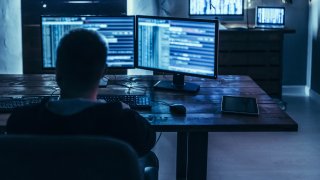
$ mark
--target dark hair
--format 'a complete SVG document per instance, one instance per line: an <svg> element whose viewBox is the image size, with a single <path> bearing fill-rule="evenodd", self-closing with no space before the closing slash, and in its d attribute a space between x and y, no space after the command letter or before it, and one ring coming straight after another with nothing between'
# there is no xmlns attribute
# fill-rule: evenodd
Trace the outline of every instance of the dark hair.
<svg viewBox="0 0 320 180"><path fill-rule="evenodd" d="M58 46L57 51L56 71L58 84L60 80L60 86L61 90L68 88L77 88L78 91L85 91L90 89L97 85L105 69L105 65L107 54L107 44L105 39L97 32L91 30L83 29L76 29L72 30L61 39Z"/></svg>

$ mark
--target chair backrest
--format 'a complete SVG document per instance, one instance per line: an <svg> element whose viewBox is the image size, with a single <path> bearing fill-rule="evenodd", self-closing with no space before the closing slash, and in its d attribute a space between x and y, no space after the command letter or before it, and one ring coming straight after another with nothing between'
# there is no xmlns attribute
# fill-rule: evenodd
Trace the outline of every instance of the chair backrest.
<svg viewBox="0 0 320 180"><path fill-rule="evenodd" d="M0 179L3 180L75 180L139 180L143 179L143 173L139 165L138 158L134 150L127 144L121 141L109 138L97 137L67 136L28 136L4 135L0 137Z"/></svg>

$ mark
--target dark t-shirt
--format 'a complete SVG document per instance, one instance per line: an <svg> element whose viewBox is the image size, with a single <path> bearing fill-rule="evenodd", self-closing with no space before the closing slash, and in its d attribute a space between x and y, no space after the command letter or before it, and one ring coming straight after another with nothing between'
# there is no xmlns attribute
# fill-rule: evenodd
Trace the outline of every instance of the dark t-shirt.
<svg viewBox="0 0 320 180"><path fill-rule="evenodd" d="M55 135L99 135L113 137L124 141L130 144L135 149L139 156L142 156L151 150L155 144L156 135L148 121L136 112L130 109L122 109L122 105L119 103L112 103L108 104L104 103L98 103L76 113L69 115L60 115L49 110L45 104L41 104L17 109L9 118L7 124L7 134L32 134Z"/></svg>

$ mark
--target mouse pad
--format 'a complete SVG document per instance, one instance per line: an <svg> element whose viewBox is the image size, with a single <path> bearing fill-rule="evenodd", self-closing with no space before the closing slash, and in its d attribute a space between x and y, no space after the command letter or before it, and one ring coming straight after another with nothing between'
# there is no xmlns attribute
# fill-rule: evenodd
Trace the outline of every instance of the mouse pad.
<svg viewBox="0 0 320 180"><path fill-rule="evenodd" d="M248 97L232 96L223 96L222 98L221 107L221 111L224 113L233 113L249 115L259 115L259 111L256 98L252 97Z"/></svg>

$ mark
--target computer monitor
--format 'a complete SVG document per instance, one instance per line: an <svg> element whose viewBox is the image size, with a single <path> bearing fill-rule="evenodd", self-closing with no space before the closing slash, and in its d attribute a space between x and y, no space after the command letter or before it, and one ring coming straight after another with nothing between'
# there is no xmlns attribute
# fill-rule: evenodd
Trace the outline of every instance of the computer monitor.
<svg viewBox="0 0 320 180"><path fill-rule="evenodd" d="M59 42L62 37L69 31L76 28L81 28L94 30L100 32L107 39L109 48L106 63L107 68L134 68L135 48L134 44L135 32L135 17L133 16L82 16L42 16L41 22L42 30L42 60L44 69L54 69L56 62L56 50Z"/></svg>
<svg viewBox="0 0 320 180"><path fill-rule="evenodd" d="M189 0L189 14L192 15L201 15L220 16L243 16L244 14L244 0Z"/></svg>
<svg viewBox="0 0 320 180"><path fill-rule="evenodd" d="M189 19L181 18L146 16L137 16L137 52L138 50L137 56L136 67L149 70L173 73L173 81L160 81L153 87L158 88L192 92L196 92L199 90L200 86L196 84L184 82L184 75L195 76L209 78L217 78L218 42L219 33L218 28L219 24L217 20Z"/></svg>
<svg viewBox="0 0 320 180"><path fill-rule="evenodd" d="M285 23L285 8L283 7L264 7L258 6L256 9L256 26L265 26L267 27L271 25L271 26L280 27L284 27Z"/></svg>

